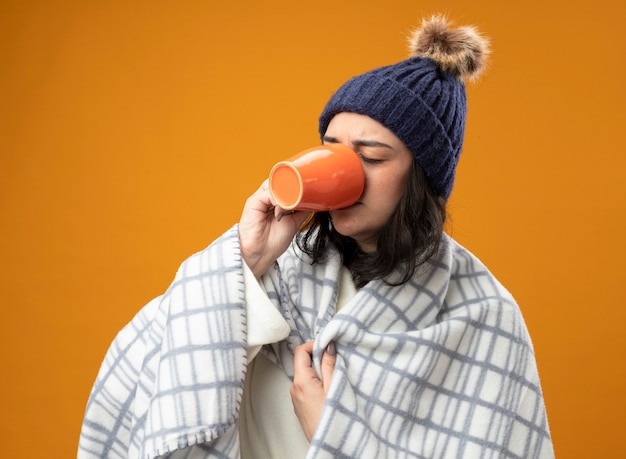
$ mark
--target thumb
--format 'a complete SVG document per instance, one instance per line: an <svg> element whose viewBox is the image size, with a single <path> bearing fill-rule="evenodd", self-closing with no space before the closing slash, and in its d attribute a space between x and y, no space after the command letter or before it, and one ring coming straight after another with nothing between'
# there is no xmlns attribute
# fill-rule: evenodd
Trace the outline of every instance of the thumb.
<svg viewBox="0 0 626 459"><path fill-rule="evenodd" d="M330 384L336 361L336 349L335 344L332 340L327 346L322 356L321 365L322 381L325 392L327 392Z"/></svg>

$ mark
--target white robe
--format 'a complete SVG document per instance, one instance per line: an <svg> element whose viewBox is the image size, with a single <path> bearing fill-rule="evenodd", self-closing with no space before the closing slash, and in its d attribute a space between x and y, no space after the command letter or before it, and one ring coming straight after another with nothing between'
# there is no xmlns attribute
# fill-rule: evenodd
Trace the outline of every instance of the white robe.
<svg viewBox="0 0 626 459"><path fill-rule="evenodd" d="M240 438L242 459L274 459L287 458L292 459L305 458L309 444L295 415L289 392L292 382L279 366L259 352L263 345L277 342L285 338L289 332L288 325L268 298L266 293L259 285L251 271L244 265L246 300L246 313L248 317L248 359L249 363L240 418ZM341 273L336 311L340 310L356 293L349 271L344 268Z"/></svg>

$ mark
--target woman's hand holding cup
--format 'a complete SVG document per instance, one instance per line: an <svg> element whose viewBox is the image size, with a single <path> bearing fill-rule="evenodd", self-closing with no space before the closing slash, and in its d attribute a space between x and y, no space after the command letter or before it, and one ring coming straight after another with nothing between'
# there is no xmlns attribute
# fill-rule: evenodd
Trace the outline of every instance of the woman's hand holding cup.
<svg viewBox="0 0 626 459"><path fill-rule="evenodd" d="M286 212L276 205L269 191L268 179L266 180L256 192L247 199L239 224L239 234L242 257L257 278L264 274L281 254L285 252L300 227L310 212L304 211L292 211Z"/></svg>
<svg viewBox="0 0 626 459"><path fill-rule="evenodd" d="M339 144L329 144L307 149L287 160L277 163L270 172L270 176L246 202L239 225L239 235L243 259L257 277L261 276L288 247L293 238L311 211L327 211L347 207L357 201L364 189L364 173L358 155L347 146Z"/></svg>

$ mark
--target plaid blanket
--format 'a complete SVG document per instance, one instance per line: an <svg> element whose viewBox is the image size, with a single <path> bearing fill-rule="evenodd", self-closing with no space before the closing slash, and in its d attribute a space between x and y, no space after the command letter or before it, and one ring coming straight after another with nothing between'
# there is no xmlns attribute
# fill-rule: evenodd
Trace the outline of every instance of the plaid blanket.
<svg viewBox="0 0 626 459"><path fill-rule="evenodd" d="M331 340L336 343L337 361L327 399L306 458L501 458L550 458L554 456L533 350L524 322L514 299L472 254L446 236L437 260L416 274L410 282L396 288L377 281L368 283L335 315L341 259L334 253L325 264L311 265L291 248L261 280L266 291L292 329L286 340L265 347L263 352L293 377L293 347L311 339L316 339L313 362L318 371L322 351ZM237 230L235 226L207 248L184 261L168 291L145 306L118 335L108 351L87 404L79 446L78 458L236 458L240 455L237 423L246 373L246 298Z"/></svg>

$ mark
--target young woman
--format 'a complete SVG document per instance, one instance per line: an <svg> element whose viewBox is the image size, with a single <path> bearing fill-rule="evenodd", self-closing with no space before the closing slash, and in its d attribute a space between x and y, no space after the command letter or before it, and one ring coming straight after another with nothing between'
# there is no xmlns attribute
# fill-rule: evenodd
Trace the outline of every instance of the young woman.
<svg viewBox="0 0 626 459"><path fill-rule="evenodd" d="M445 203L451 191L463 140L466 109L464 81L481 72L488 50L487 41L471 28L450 29L444 18L434 17L425 21L410 39L411 58L352 78L333 95L321 115L319 130L324 143L348 144L362 159L366 186L357 203L345 209L308 215L305 211L286 214L273 203L266 181L246 203L239 223L203 251L185 261L167 292L144 307L111 345L87 406L78 457L198 458L471 457L554 457L533 350L521 313L513 298L476 257L444 233Z"/></svg>

